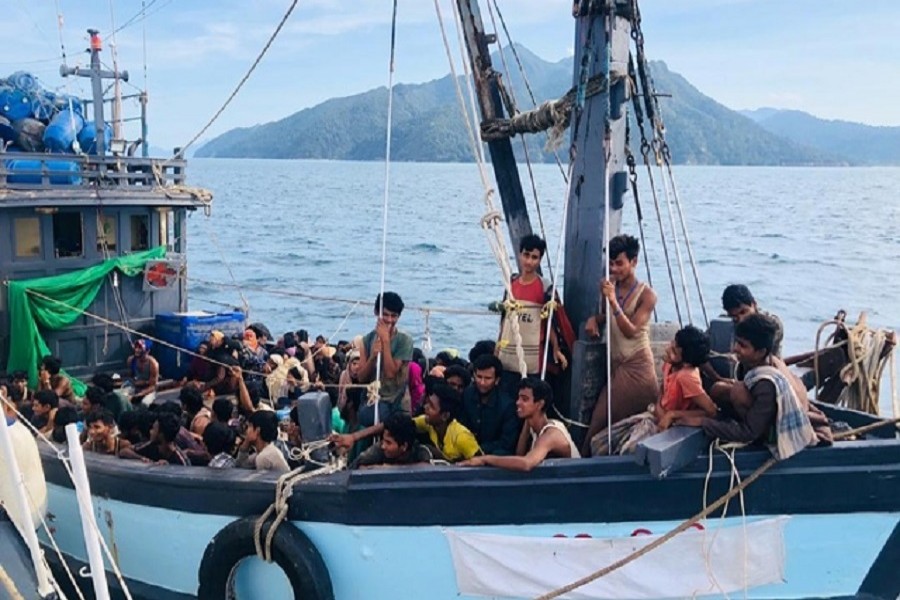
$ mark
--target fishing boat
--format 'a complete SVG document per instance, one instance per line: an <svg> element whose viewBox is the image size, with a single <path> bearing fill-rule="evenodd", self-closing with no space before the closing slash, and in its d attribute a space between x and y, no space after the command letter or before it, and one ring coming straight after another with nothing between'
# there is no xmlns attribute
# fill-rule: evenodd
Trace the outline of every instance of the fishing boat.
<svg viewBox="0 0 900 600"><path fill-rule="evenodd" d="M369 598L658 598L743 595L752 598L897 597L900 592L900 443L894 423L849 408L822 404L831 419L847 422L861 438L807 450L779 463L765 449L719 450L694 429L676 428L649 439L638 455L547 461L529 473L447 467L346 471L320 456L321 469L291 473L279 479L266 473L173 467L158 470L103 456L86 457L95 512L111 556L112 582L143 598ZM496 37L485 32L477 1L455 2L481 113L479 134L488 146L512 246L531 229L509 137L549 129L570 129L570 165L563 295L570 320L580 326L596 309L606 240L618 230L634 162L626 150L628 105L649 121L643 147L667 166L661 117L647 67L636 1L575 1L576 45L572 91L526 115L511 109L487 50ZM54 216L72 212L85 224L85 240L93 240L93 221L100 210L145 211L150 239L163 241L163 249L107 260L86 243L73 264L43 244L33 267L44 276L81 267L92 273L103 265L94 285L116 296L154 299L133 321L158 311L186 309L183 280L150 292L134 274L147 273L146 261L167 260L184 251L183 214L208 205L208 196L184 188L182 160L135 159L102 153L63 159L78 164L79 181L57 185L49 180L50 167L41 161L40 183L0 187L0 197L15 206L0 221L0 228L19 218L38 219L42 239L50 239ZM41 532L52 560L54 543L67 563L79 568L87 562L74 488L55 449L42 448L51 530ZM112 318L96 323L85 314L105 315L95 298L80 308L79 324L52 332L33 326L34 358L54 349L72 366L80 355L117 357L96 351ZM572 368L562 384L560 409L577 420L587 399L596 400L604 372L603 343L582 336L574 343ZM303 434L313 444L327 434L324 394L309 394L297 404L312 424ZM30 282L21 296L48 309L61 301L71 311L73 304ZM11 260L9 313L17 279L38 274ZM488 210L486 225L501 228L499 212ZM20 336L14 333L12 351L19 352Z"/></svg>

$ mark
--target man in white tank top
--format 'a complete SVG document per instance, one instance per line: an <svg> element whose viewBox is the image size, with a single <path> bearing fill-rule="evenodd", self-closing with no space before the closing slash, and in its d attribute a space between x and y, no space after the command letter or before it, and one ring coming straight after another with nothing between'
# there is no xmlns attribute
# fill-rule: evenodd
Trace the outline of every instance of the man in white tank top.
<svg viewBox="0 0 900 600"><path fill-rule="evenodd" d="M465 466L491 466L520 471L529 471L540 464L547 458L580 458L580 452L562 422L547 417L547 410L552 403L552 389L546 382L534 377L525 377L519 384L516 408L518 416L524 421L518 442L516 456L499 456L493 455L477 456L458 464Z"/></svg>

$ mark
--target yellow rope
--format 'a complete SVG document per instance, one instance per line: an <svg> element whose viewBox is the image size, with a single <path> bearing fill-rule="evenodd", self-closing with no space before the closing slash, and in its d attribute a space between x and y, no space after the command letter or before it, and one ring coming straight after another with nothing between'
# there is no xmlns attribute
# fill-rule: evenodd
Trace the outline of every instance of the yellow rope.
<svg viewBox="0 0 900 600"><path fill-rule="evenodd" d="M13 580L3 568L0 564L0 581L8 594L12 600L24 600L24 598L18 590Z"/></svg>
<svg viewBox="0 0 900 600"><path fill-rule="evenodd" d="M671 531L637 551L599 570L572 583L552 591L537 598L537 600L552 600L590 583L621 568L654 550L688 529L718 509L753 483L778 461L775 457L771 457L738 485L730 490L712 504L690 519L684 522Z"/></svg>
<svg viewBox="0 0 900 600"><path fill-rule="evenodd" d="M862 435L871 431L892 425L896 426L896 425L900 424L900 417L889 420L881 421L847 431L836 433L833 437L836 441L850 438L855 436Z"/></svg>

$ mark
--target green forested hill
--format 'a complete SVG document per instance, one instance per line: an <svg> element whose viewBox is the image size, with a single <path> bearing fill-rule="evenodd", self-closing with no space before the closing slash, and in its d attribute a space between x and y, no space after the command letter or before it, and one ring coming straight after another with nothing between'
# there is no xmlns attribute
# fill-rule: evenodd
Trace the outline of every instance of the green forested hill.
<svg viewBox="0 0 900 600"><path fill-rule="evenodd" d="M387 88L379 88L353 96L332 99L274 122L229 131L211 140L196 152L197 157L264 158L307 158L357 160L383 160L387 104ZM775 135L747 117L725 107L704 95L660 61L651 65L657 91L672 96L660 98L669 144L675 162L692 164L767 165L832 164L847 162L828 153ZM471 155L452 80L449 76L423 84L404 84L395 86L392 157L400 161L470 161ZM560 97L572 85L571 61L546 62L520 46L519 53L538 101ZM518 105L524 109L532 106L516 69L510 78ZM544 135L527 137L532 158L551 161L552 155L543 154ZM521 141L513 140L516 151L521 154Z"/></svg>

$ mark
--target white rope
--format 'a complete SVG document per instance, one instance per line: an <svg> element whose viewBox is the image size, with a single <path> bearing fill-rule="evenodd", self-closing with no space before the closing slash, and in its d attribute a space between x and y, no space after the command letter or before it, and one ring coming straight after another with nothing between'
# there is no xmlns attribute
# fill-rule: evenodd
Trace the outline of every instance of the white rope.
<svg viewBox="0 0 900 600"><path fill-rule="evenodd" d="M507 90L513 106L507 110L512 118L514 111L518 113L516 96L511 76L511 71L507 62L505 47L500 37L495 16L495 7L499 14L499 7L495 2L487 2L488 11L494 31L498 52L508 83ZM545 228L541 205L534 174L534 170L526 138L524 135L519 137L528 174L537 217L541 235L544 240L548 239ZM531 94L531 87L520 61L519 69L527 91ZM554 269L549 256L545 256L550 277L554 279ZM519 61L518 56L510 38L511 49L515 58ZM554 148L553 152L560 166L557 150ZM562 176L568 181L564 171ZM509 35L504 25L508 40Z"/></svg>
<svg viewBox="0 0 900 600"><path fill-rule="evenodd" d="M709 328L709 320L707 308L700 280L699 269L694 256L691 239L689 235L687 225L676 184L673 170L668 158L664 155L666 165L670 184L672 189L675 204L679 218L682 232L684 238L690 264L697 291L702 313L706 327Z"/></svg>
<svg viewBox="0 0 900 600"><path fill-rule="evenodd" d="M459 79L447 36L442 14L440 9L439 0L434 0L434 4L445 50L462 116L465 123L471 148L483 187L486 193L492 188L483 159L483 151L476 135L468 108L466 106L465 97L459 84ZM465 74L464 78L470 91L470 98L474 98L474 94L471 90L471 85L467 61L462 61ZM457 5L451 0L456 15L457 29L457 37L461 38L458 23L460 19ZM459 43L463 49L465 44L460 38ZM476 110L473 102L472 111Z"/></svg>
<svg viewBox="0 0 900 600"><path fill-rule="evenodd" d="M672 206L672 202L670 196L670 192L662 165L659 164L667 211L671 228L673 242L676 254L676 260L680 276L685 303L688 323L693 325L693 319L690 300L690 296L687 283L681 251Z"/></svg>
<svg viewBox="0 0 900 600"><path fill-rule="evenodd" d="M230 264L221 247L214 227L210 229L211 237L214 245L240 297L244 313L249 319L250 311L250 306L243 292L243 288L242 287L236 278Z"/></svg>
<svg viewBox="0 0 900 600"><path fill-rule="evenodd" d="M257 555L266 562L272 562L272 542L278 528L288 515L289 503L295 485L312 478L330 474L344 469L346 465L343 459L332 459L330 463L324 464L312 459L310 453L323 447L327 447L329 443L327 439L302 445L300 455L306 460L323 467L313 471L306 471L305 465L281 475L276 482L275 500L257 520L254 529L254 542ZM275 518L264 539L262 533L265 522L274 514Z"/></svg>
<svg viewBox="0 0 900 600"><path fill-rule="evenodd" d="M393 108L395 61L396 33L398 1L393 0L392 9L392 20L388 83L388 99L386 133L385 155L384 190L382 213L381 273L380 271L379 320L383 320L384 314L384 301L387 253L388 220L390 191L390 178ZM375 381L380 383L383 366L383 348L376 358ZM377 425L380 421L379 408L380 403L376 400L374 404L374 424Z"/></svg>
<svg viewBox="0 0 900 600"><path fill-rule="evenodd" d="M483 150L467 109L460 85L441 14L438 0L434 0L435 7L452 77L475 159L478 167L484 189L485 213L481 220L481 225L486 234L491 251L502 273L503 284L506 290L507 298L505 304L507 311L504 318L510 319L510 325L516 347L516 356L520 372L523 377L527 375L527 364L525 360L521 334L517 315L509 313L515 311L515 299L512 289L512 271L509 265L509 257L501 230L502 219L500 213L495 207L492 200L494 190L490 184L485 165ZM462 37L458 6L454 4L458 37ZM474 111L474 91L469 83L469 99ZM470 80L467 61L463 60L466 83Z"/></svg>
<svg viewBox="0 0 900 600"><path fill-rule="evenodd" d="M462 19L457 2L453 0L449 0L453 8L455 17L454 21L457 37L457 43L464 75L463 79L466 85L470 110L466 117L467 125L471 126L470 132L479 132L478 113L472 73L470 71L469 61L465 51L466 45L461 24ZM483 181L488 181L485 163L484 145L481 141L480 135L473 135L477 152L476 157L479 168L484 174Z"/></svg>
<svg viewBox="0 0 900 600"><path fill-rule="evenodd" d="M604 189L604 264L605 281L610 281L610 262L611 258L609 248L611 238L610 223L611 181L610 168L612 156L611 129L611 121L612 101L611 90L608 86L606 92L607 104L606 108L604 144L605 148ZM612 321L616 318L611 312L609 299L604 295L606 318L606 349L605 356L607 380L606 385L608 455L613 455L612 431L612 363L611 359L612 349ZM606 40L605 72L606 80L610 82L613 26L614 17L609 11L605 17L607 33ZM618 309L624 311L624 306Z"/></svg>

